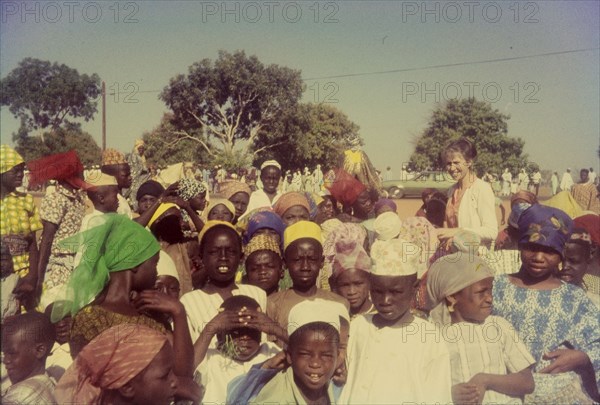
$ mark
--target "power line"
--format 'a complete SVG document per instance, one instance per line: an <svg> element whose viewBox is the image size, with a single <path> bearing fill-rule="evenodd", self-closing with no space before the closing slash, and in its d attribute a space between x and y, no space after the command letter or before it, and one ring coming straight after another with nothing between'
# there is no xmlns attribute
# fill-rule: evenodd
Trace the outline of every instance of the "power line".
<svg viewBox="0 0 600 405"><path fill-rule="evenodd" d="M567 54L594 51L600 50L600 48L587 48L583 49L560 51L521 56L492 59L477 61L463 62L415 67L406 68L382 71L354 73L309 78L301 79L305 81L322 80L327 79L342 78L388 74L395 73L416 71L452 67L485 64L510 61L529 59ZM134 94L145 93L159 93L163 90L137 90ZM106 93L109 95L115 95L114 91L113 93Z"/></svg>
<svg viewBox="0 0 600 405"><path fill-rule="evenodd" d="M531 55L512 57L476 61L445 64L424 66L390 70L384 71L354 73L310 78L303 79L304 81L317 80L363 76L385 74L414 71L452 67L472 65L493 63L543 57L566 54L592 51L599 50L600 48L588 48L586 49L581 49L544 53Z"/></svg>

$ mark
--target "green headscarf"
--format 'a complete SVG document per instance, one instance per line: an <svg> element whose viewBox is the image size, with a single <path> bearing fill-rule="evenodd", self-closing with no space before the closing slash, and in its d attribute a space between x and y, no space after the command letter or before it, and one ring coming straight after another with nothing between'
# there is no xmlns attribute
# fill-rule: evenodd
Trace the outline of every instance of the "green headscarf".
<svg viewBox="0 0 600 405"><path fill-rule="evenodd" d="M74 269L64 292L65 297L55 303L51 317L52 321L56 322L69 314L74 315L82 308L92 302L95 298L105 287L109 280L109 273L133 269L159 252L160 246L154 236L140 225L123 215L109 213L102 216L102 223L84 232L75 235L60 242L61 247L81 254L81 259Z"/></svg>

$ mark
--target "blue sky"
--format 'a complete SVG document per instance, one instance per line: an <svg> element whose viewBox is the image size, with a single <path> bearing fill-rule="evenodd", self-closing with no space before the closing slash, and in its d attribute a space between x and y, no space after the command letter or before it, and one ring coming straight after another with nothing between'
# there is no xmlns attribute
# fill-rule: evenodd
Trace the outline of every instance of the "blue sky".
<svg viewBox="0 0 600 405"><path fill-rule="evenodd" d="M4 77L26 56L68 64L82 73L96 73L105 81L110 92L120 88L120 94L107 100L107 144L123 151L130 151L134 139L157 125L166 108L157 95L174 75L184 73L193 62L206 58L215 59L220 48L232 52L239 49L255 55L265 64L274 63L301 70L307 87L303 101L332 103L360 126L366 150L376 166L398 172L413 150L412 140L422 132L437 101L472 95L492 102L494 108L510 115L508 135L526 140L525 152L543 167L561 172L566 168L593 167L600 172L597 154L600 135L600 22L600 2L594 1L477 2L397 1L299 1L213 2L111 1L37 2L3 1L0 28L0 77ZM8 142L19 123L2 107L0 129L3 143ZM101 143L101 113L83 127ZM512 58L518 58L490 63L467 63ZM453 64L461 66L425 68Z"/></svg>

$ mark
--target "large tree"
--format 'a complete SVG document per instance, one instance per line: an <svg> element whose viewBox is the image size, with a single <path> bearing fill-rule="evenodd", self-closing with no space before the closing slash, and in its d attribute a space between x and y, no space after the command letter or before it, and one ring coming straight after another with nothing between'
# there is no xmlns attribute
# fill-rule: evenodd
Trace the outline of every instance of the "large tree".
<svg viewBox="0 0 600 405"><path fill-rule="evenodd" d="M25 161L33 160L48 155L75 150L84 165L97 165L101 163L102 155L101 149L90 134L81 130L77 124L65 124L63 127L43 133L43 141L41 136L28 136L23 127L13 136L16 146L16 150L21 154Z"/></svg>
<svg viewBox="0 0 600 405"><path fill-rule="evenodd" d="M350 120L343 112L328 104L309 104L299 104L297 109L282 117L272 131L261 133L257 138L253 149L259 152L255 154L255 163L272 158L278 160L285 169L300 169L306 166L311 168L319 164L325 167L330 168L339 165L343 156L343 152L347 146L347 139L358 136L359 126Z"/></svg>
<svg viewBox="0 0 600 405"><path fill-rule="evenodd" d="M464 137L472 141L476 147L478 154L474 167L477 173L481 175L486 171L499 174L506 168L515 174L522 168L527 167L527 155L523 154L524 141L519 138L512 138L508 136L508 127L507 122L510 117L492 108L490 103L468 98L469 99L450 100L436 107L423 134L415 142L415 150L411 156L409 165L414 170L423 170L427 168L444 168L440 158L440 153L449 142Z"/></svg>
<svg viewBox="0 0 600 405"><path fill-rule="evenodd" d="M165 113L159 125L151 131L143 134L143 138L146 144L146 150L145 155L148 163L160 167L164 167L175 163L191 161L196 162L203 162L207 160L207 153L199 143L189 139L181 139L175 133L176 131L172 123L173 115L169 113Z"/></svg>
<svg viewBox="0 0 600 405"><path fill-rule="evenodd" d="M15 117L20 119L22 125L27 131L50 128L56 130L71 118L89 121L97 111L97 98L101 94L100 79L97 74L81 74L76 70L65 65L31 58L26 58L0 82L1 93L0 100L2 106L9 106L9 110Z"/></svg>
<svg viewBox="0 0 600 405"><path fill-rule="evenodd" d="M220 51L218 57L214 62L208 59L204 59L190 66L187 75L180 74L172 79L159 96L173 112L172 126L176 129L172 132L179 137L173 141L173 145L185 139L193 141L202 146L213 159L234 155L236 142L241 141L241 155L249 154L256 138L261 131L269 131L281 116L294 109L303 92L303 87L299 71L276 65L265 66L254 56L248 56L242 51L231 53Z"/></svg>

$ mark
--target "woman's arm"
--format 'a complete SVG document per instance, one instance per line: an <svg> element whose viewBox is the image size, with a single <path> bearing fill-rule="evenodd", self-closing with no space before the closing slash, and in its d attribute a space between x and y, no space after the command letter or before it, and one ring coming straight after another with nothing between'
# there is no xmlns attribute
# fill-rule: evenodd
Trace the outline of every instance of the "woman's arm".
<svg viewBox="0 0 600 405"><path fill-rule="evenodd" d="M135 304L137 311L156 311L168 314L172 317L174 327L172 347L175 353L174 366L174 374L183 377L192 377L195 369L193 362L193 347L186 316L186 311L180 301L162 292L154 290L146 290L139 293L135 300Z"/></svg>
<svg viewBox="0 0 600 405"><path fill-rule="evenodd" d="M43 228L39 251L39 257L37 269L37 281L36 294L41 294L43 284L47 266L48 264L54 238L59 226L54 223L42 220Z"/></svg>
<svg viewBox="0 0 600 405"><path fill-rule="evenodd" d="M479 373L472 377L467 384L473 384L481 388L481 392L485 393L486 390L492 390L513 397L521 397L534 391L534 382L531 369L531 366L518 372L504 375Z"/></svg>

